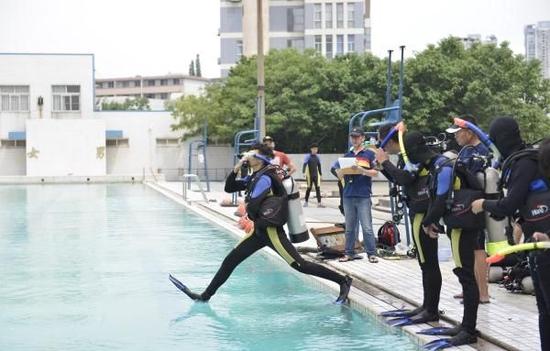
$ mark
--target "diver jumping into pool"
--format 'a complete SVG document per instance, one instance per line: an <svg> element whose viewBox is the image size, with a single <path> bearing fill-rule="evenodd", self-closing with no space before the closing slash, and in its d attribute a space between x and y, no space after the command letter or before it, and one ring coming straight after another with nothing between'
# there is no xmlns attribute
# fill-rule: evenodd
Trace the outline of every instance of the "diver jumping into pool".
<svg viewBox="0 0 550 351"><path fill-rule="evenodd" d="M297 271L330 280L340 285L340 293L335 303L341 304L346 301L352 282L352 278L335 272L323 266L304 260L289 241L283 228L288 218L286 192L278 174L279 168L270 164L273 154L272 150L262 144L258 144L253 146L235 166L233 170L226 179L225 192L247 191L245 200L247 214L254 222L254 230L244 236L233 250L227 255L219 269L205 291L199 294L194 292L171 275L170 279L175 286L193 300L207 302L225 282L237 266L252 254L265 246L269 246L293 268ZM236 180L237 172L245 161L254 170L253 174L243 179Z"/></svg>

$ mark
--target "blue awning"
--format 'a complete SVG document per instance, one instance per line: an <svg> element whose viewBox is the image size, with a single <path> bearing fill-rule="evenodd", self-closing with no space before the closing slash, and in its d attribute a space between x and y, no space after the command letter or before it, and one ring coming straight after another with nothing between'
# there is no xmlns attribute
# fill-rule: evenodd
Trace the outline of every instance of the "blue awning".
<svg viewBox="0 0 550 351"><path fill-rule="evenodd" d="M123 138L123 131L121 130L106 130L106 139L119 139Z"/></svg>
<svg viewBox="0 0 550 351"><path fill-rule="evenodd" d="M8 135L8 139L11 140L26 140L26 132L24 131L17 131L13 132L9 132Z"/></svg>

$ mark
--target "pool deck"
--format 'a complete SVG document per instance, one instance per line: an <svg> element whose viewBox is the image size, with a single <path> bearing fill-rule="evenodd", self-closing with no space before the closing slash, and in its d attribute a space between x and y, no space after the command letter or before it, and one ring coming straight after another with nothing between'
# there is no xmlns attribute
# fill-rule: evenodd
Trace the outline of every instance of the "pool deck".
<svg viewBox="0 0 550 351"><path fill-rule="evenodd" d="M354 307L376 316L381 312L392 309L418 305L422 300L422 290L420 270L415 259L390 260L380 259L379 264L372 264L364 260L342 263L336 260L322 261L331 268L354 277L354 288L349 298ZM482 336L476 345L452 348L456 350L540 350L538 330L538 315L534 296L513 294L495 284L490 284L491 304L479 305L478 318L478 329ZM457 324L461 321L463 306L452 296L461 290L458 280L452 272L454 266L451 260L440 263L443 279L440 308L444 313L442 322L431 325L424 324L405 327L404 331L410 334L422 345L436 338L419 335L414 332L433 326ZM204 202L200 193L196 191L188 191L189 206L198 213L222 224L237 236L244 233L235 225L238 217L234 216L235 207L223 207L218 204L230 195L223 192L223 183L211 183L212 191L207 194L209 204ZM337 208L338 198L323 198L326 208L317 208L313 198L310 207L303 209L309 229L342 222L343 218ZM181 182L168 182L146 183L166 195L182 202L183 186ZM390 219L389 214L381 207L375 207L373 218L375 233L381 224ZM375 198L381 198L387 191L386 183L378 182L373 186ZM311 238L307 242L296 245L300 247L316 247L315 239ZM336 187L327 183L324 188L329 190ZM404 241L405 228L400 228L401 236ZM315 260L315 254L307 254L311 260ZM442 245L448 245L443 238ZM337 287L328 285L333 289Z"/></svg>

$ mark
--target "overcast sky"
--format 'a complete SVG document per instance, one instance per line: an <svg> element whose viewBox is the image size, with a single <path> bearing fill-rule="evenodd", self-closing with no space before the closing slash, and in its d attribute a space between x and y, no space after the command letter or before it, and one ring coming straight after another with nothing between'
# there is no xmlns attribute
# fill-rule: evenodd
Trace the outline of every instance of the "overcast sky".
<svg viewBox="0 0 550 351"><path fill-rule="evenodd" d="M96 54L96 77L111 77L188 72L189 63L197 53L201 55L203 75L209 77L219 77L217 62L219 55L219 39L217 35L219 24L219 0L0 0L0 52L75 52ZM383 56L388 48L396 49L401 44L406 45L409 52L422 50L429 43L435 43L440 39L449 35L464 36L470 33L478 33L484 36L495 34L499 41L508 40L516 53L523 53L523 25L550 19L550 0L372 0L372 42L374 54Z"/></svg>

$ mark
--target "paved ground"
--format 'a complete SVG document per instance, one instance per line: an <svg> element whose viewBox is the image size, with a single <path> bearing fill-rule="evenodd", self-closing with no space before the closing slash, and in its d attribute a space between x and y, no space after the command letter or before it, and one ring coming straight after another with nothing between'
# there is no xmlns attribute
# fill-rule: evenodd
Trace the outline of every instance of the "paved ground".
<svg viewBox="0 0 550 351"><path fill-rule="evenodd" d="M510 350L535 350L540 349L538 333L538 318L534 296L512 294L494 284L490 284L490 292L492 299L490 304L480 306L478 316L478 327L484 339ZM402 307L404 301L417 305L422 299L420 272L416 261L411 259L393 260L381 259L378 264L371 264L364 260L343 263L328 260L327 264L337 270L345 272L366 283L401 299L394 301L385 301L398 308ZM462 314L462 305L451 296L461 291L457 279L452 272L453 264L451 260L440 263L443 276L443 284L440 307L445 312L444 317L452 323L460 322ZM332 223L341 223L343 219L337 208L339 202L338 198L323 198L326 208L318 208L312 205L317 201L311 200L310 206L304 210L309 228L323 226ZM235 208L219 206L219 202L229 196L222 192L224 186L220 183L212 183L211 192L206 195L210 198L209 209L231 220L237 220L233 214ZM383 207L373 211L375 232L382 223L389 219L389 215ZM375 203L387 193L387 183L377 182L373 188ZM174 182L162 182L158 185L175 193L182 194L182 183ZM491 350L502 349L491 344L482 341L473 347L483 350ZM324 183L322 189L326 194L337 189L335 183ZM201 198L198 192L192 190L189 194L190 199L197 200ZM297 246L316 247L315 241L312 239ZM440 237L440 246L448 248L449 244L445 237ZM412 331L430 326L428 325L409 327ZM405 228L401 226L402 239L405 240ZM463 350L471 349L462 347Z"/></svg>

